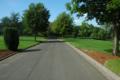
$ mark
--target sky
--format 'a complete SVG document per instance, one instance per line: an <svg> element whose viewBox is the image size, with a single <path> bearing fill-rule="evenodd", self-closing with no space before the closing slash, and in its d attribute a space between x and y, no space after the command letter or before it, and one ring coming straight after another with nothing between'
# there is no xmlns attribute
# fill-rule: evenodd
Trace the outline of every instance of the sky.
<svg viewBox="0 0 120 80"><path fill-rule="evenodd" d="M28 9L29 4L32 3L36 3L40 2L44 4L46 8L50 11L50 15L51 15L49 20L50 22L54 21L59 14L64 11L67 11L65 5L67 2L70 2L70 0L1 0L0 3L0 12L1 10L0 15L0 19L3 17L7 16L11 16L9 15L13 12L17 13L15 12L18 12L22 17L22 15L26 9ZM79 25L86 19L84 17L80 18L78 18L74 16L73 15L74 19L74 23L77 25ZM87 22L94 25L97 25L95 21L96 20L92 20L92 21Z"/></svg>

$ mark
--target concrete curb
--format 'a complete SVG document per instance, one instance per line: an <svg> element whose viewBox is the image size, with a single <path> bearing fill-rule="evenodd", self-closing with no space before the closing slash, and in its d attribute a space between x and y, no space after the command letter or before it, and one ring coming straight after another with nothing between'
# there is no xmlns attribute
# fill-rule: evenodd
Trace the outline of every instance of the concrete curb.
<svg viewBox="0 0 120 80"><path fill-rule="evenodd" d="M101 73L109 80L120 80L120 77L118 76L114 73L101 64L96 61L87 55L83 52L78 49L69 43L67 41L66 44L72 48L77 52L78 52L79 55L82 56L91 64Z"/></svg>
<svg viewBox="0 0 120 80"><path fill-rule="evenodd" d="M13 53L6 56L7 57L0 58L0 62L1 61L12 56L16 54L16 52L13 52Z"/></svg>
<svg viewBox="0 0 120 80"><path fill-rule="evenodd" d="M41 43L37 43L35 44L34 44L24 49L20 52L21 51L12 52L12 54L10 54L2 58L0 58L0 61L4 60L17 54L23 52L28 49L38 45Z"/></svg>

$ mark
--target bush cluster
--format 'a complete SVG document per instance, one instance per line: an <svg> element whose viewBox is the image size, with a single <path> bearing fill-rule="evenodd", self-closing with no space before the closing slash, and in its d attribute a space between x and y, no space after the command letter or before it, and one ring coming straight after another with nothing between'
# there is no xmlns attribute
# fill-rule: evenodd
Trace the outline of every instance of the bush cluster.
<svg viewBox="0 0 120 80"><path fill-rule="evenodd" d="M6 27L4 30L4 40L6 45L9 50L16 51L18 49L19 41L19 34L17 29L16 28L12 28Z"/></svg>

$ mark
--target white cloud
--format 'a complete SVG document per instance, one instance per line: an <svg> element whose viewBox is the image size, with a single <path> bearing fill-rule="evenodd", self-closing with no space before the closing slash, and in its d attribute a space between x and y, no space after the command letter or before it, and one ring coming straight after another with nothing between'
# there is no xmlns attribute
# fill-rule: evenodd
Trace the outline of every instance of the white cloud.
<svg viewBox="0 0 120 80"><path fill-rule="evenodd" d="M75 19L74 22L75 25L81 25L82 21L78 20L80 19Z"/></svg>
<svg viewBox="0 0 120 80"><path fill-rule="evenodd" d="M77 25L81 25L83 21L85 21L85 17L80 17L82 18L78 18L74 19L74 24ZM95 26L99 26L96 22L96 20L94 18L93 20L87 21L86 22L89 24L91 24Z"/></svg>
<svg viewBox="0 0 120 80"><path fill-rule="evenodd" d="M74 20L74 24L77 25L81 25L82 23L85 19L86 18L82 17L80 18L75 18Z"/></svg>

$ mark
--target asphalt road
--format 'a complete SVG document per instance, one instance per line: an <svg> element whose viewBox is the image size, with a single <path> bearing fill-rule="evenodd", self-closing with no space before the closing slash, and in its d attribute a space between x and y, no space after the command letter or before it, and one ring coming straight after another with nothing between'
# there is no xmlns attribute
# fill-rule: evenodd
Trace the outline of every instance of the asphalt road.
<svg viewBox="0 0 120 80"><path fill-rule="evenodd" d="M62 42L55 41L49 40L49 42L43 43L23 52L9 58L0 62L0 80L107 80L106 78L82 57L75 51L70 47L64 43Z"/></svg>

